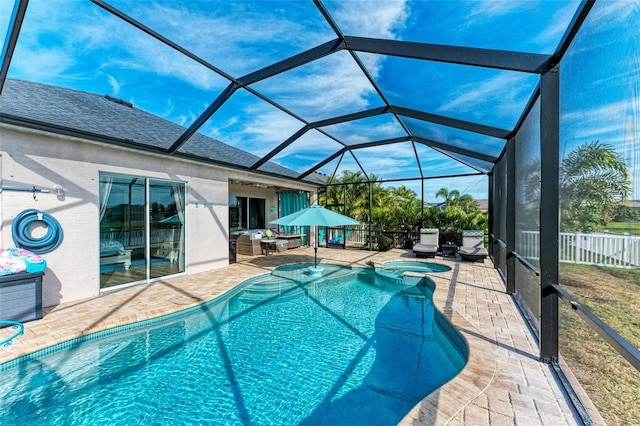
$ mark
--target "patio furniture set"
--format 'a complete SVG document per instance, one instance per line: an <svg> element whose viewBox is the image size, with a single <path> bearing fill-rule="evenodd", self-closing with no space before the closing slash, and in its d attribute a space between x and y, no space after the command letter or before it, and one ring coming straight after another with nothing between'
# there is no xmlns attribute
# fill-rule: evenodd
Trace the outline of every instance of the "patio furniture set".
<svg viewBox="0 0 640 426"><path fill-rule="evenodd" d="M439 229L435 228L424 228L420 230L420 242L413 246L413 251L416 257L430 257L434 258L438 252L444 257L451 256L456 257L459 253L461 260L484 262L484 259L489 255L484 245L484 232L481 230L462 230L462 244L459 248L454 244L447 243L440 245L439 240Z"/></svg>
<svg viewBox="0 0 640 426"><path fill-rule="evenodd" d="M237 253L250 256L262 255L263 254L268 255L274 252L284 252L289 249L300 247L303 234L298 234L276 235L272 238L263 238L257 236L263 234L249 233L242 233L244 234L237 235L236 244Z"/></svg>

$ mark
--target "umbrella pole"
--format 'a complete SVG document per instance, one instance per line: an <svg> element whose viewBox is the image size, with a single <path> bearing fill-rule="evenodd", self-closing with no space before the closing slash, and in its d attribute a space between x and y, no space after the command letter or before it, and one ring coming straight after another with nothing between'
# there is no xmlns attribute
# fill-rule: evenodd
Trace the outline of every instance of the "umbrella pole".
<svg viewBox="0 0 640 426"><path fill-rule="evenodd" d="M316 231L314 239L315 242L314 247L314 267L317 267L317 259L318 241L318 228L316 225Z"/></svg>

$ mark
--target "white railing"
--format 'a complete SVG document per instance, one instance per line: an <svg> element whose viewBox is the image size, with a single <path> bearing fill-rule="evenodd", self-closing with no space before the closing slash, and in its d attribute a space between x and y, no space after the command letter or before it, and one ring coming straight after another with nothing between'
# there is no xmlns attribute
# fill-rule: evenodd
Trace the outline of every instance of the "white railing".
<svg viewBox="0 0 640 426"><path fill-rule="evenodd" d="M135 229L128 231L113 231L101 234L101 241L119 241L126 247L143 247L145 244L145 233L144 229ZM164 228L162 229L155 229L151 231L150 244L158 244L166 242L180 241L180 228Z"/></svg>
<svg viewBox="0 0 640 426"><path fill-rule="evenodd" d="M619 235L608 233L559 233L559 261L565 263L586 264L625 268L640 267L640 236L634 236L629 234ZM522 231L517 251L525 258L531 260L539 260L540 256L539 231Z"/></svg>
<svg viewBox="0 0 640 426"><path fill-rule="evenodd" d="M358 227L354 226L350 228L350 231L347 236L347 243L358 244L365 244L367 240L368 233L369 233L367 225L361 225Z"/></svg>

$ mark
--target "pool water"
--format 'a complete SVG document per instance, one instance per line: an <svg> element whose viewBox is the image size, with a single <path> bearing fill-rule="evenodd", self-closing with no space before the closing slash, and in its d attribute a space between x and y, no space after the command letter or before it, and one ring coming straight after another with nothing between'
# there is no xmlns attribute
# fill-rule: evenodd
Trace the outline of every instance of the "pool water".
<svg viewBox="0 0 640 426"><path fill-rule="evenodd" d="M416 403L459 373L467 360L467 348L463 339L434 307L431 298L434 285L430 278L408 277L401 283L378 276L371 269L356 269L327 265L322 279L310 279L304 265L291 265L251 280L229 294L210 303L141 327L70 345L65 349L31 360L16 360L10 368L0 365L0 424L130 425L167 424L257 425L342 424L396 425Z"/></svg>
<svg viewBox="0 0 640 426"><path fill-rule="evenodd" d="M380 276L400 282L404 280L403 276L405 272L430 273L438 273L452 270L449 266L433 262L411 261L391 261L383 264L383 266L375 268L376 273Z"/></svg>

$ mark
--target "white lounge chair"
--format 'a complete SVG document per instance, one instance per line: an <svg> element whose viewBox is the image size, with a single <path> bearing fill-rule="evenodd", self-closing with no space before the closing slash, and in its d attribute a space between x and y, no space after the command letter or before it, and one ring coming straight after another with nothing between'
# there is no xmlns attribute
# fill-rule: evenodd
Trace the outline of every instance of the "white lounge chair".
<svg viewBox="0 0 640 426"><path fill-rule="evenodd" d="M480 230L462 230L462 245L459 249L461 260L477 261L483 263L485 258L489 255L484 246L484 231Z"/></svg>
<svg viewBox="0 0 640 426"><path fill-rule="evenodd" d="M439 229L433 228L421 228L420 231L420 243L413 245L413 251L416 257L431 257L435 258L439 245Z"/></svg>

